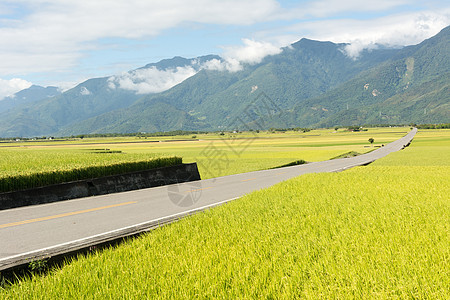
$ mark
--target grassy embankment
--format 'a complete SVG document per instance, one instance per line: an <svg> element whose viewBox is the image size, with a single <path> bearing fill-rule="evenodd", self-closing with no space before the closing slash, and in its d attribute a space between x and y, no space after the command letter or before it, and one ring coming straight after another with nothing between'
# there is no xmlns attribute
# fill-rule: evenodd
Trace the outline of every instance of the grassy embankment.
<svg viewBox="0 0 450 300"><path fill-rule="evenodd" d="M320 298L423 298L446 299L450 298L450 241L449 237L450 223L450 130L419 132L411 146L365 167L360 167L339 173L305 175L249 195L228 204L182 220L176 223L160 228L123 245L76 259L60 269L53 270L46 277L36 276L0 291L0 298L48 299L63 298L277 298L290 299L300 297L315 299Z"/></svg>

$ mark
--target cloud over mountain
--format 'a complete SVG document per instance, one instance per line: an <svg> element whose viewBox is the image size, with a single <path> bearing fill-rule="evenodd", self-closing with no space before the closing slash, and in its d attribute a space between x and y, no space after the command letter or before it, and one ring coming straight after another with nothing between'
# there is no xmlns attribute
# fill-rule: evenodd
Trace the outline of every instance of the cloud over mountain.
<svg viewBox="0 0 450 300"><path fill-rule="evenodd" d="M0 79L0 100L1 100L6 97L12 95L17 92L24 89L29 88L32 84L32 83L22 79L18 78L14 78L9 80Z"/></svg>
<svg viewBox="0 0 450 300"><path fill-rule="evenodd" d="M238 71L243 68L242 64L249 64L251 65L259 63L268 55L275 55L281 53L282 49L269 42L250 40L252 39L241 39L244 45L236 46L230 46L224 47L225 51L223 56L223 60L214 59L205 63L203 68L211 70L217 70L222 71L226 70L232 72Z"/></svg>
<svg viewBox="0 0 450 300"><path fill-rule="evenodd" d="M346 49L349 56L356 57L361 49L374 47L375 44L398 45L410 45L432 36L450 23L450 5L442 0L423 1L415 0L382 0L361 2L357 0L314 0L301 1L279 0L261 0L257 2L248 0L175 0L157 1L123 0L72 1L62 0L3 0L0 5L0 78L20 77L41 85L61 85L56 81L79 82L84 78L106 76L130 69L149 61L175 55L194 56L204 52L222 55L224 59L212 61L204 66L208 69L235 71L240 69L243 63L255 63L263 57L278 52L277 47L287 46L303 37L316 40L351 43ZM245 45L231 46L239 43L240 38ZM173 49L183 49L183 54ZM119 65L128 67L119 69Z"/></svg>
<svg viewBox="0 0 450 300"><path fill-rule="evenodd" d="M180 83L186 79L196 74L197 72L191 65L186 67L180 67L164 70L160 70L155 67L140 69L120 74L120 75L110 77L108 86L112 89L120 88L122 89L134 91L138 94L158 93L166 90Z"/></svg>
<svg viewBox="0 0 450 300"><path fill-rule="evenodd" d="M264 57L281 53L282 49L268 42L261 42L247 39L243 39L243 45L232 47L226 47L226 51L224 57L220 59L215 58L202 62L193 60L190 65L181 67L171 68L161 70L155 66L139 69L113 76L108 79L108 87L113 90L119 88L136 92L138 94L158 93L169 89L194 75L199 71L204 69L209 70L236 72L243 69L243 64L248 64L252 65L261 62Z"/></svg>
<svg viewBox="0 0 450 300"><path fill-rule="evenodd" d="M34 72L50 71L58 71L73 67L82 56L81 52L97 49L102 46L97 41L106 38L139 39L153 37L168 29L190 22L207 24L236 25L246 25L262 21L280 8L275 0L260 0L256 6L254 1L246 0L213 1L209 0L186 1L180 0L152 1L126 0L69 1L61 0L21 0L19 4L8 6L13 16L16 7L27 7L27 13L19 20L1 18L2 24L0 28L0 55L6 58L0 67L0 73L7 74L18 74L22 72L29 72L31 66Z"/></svg>
<svg viewBox="0 0 450 300"><path fill-rule="evenodd" d="M257 37L261 39L272 40L282 44L295 41L299 36L314 37L314 39L331 41L337 43L346 43L350 44L344 49L350 57L357 58L363 49L373 49L381 45L392 47L399 47L416 44L423 40L435 35L443 28L450 24L450 7L443 7L438 11L429 10L416 12L400 13L375 18L363 19L336 19L302 22L273 30L260 32ZM291 33L279 37L276 35L280 32L287 32Z"/></svg>

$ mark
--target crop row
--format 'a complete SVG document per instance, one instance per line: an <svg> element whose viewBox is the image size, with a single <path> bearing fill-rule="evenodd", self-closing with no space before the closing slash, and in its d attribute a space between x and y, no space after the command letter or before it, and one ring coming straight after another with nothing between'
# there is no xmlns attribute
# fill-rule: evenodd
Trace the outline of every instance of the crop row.
<svg viewBox="0 0 450 300"><path fill-rule="evenodd" d="M0 192L6 192L26 189L60 183L119 174L156 168L176 165L182 163L182 158L174 156L172 157L156 157L138 161L126 161L118 162L98 161L91 165L80 166L72 167L69 165L64 168L56 168L52 170L48 170L37 172L27 171L29 172L10 175L4 174L0 174Z"/></svg>
<svg viewBox="0 0 450 300"><path fill-rule="evenodd" d="M355 299L425 298L450 299L449 234L450 203L448 199L450 188L450 130L442 137L434 137L428 133L419 133L410 147L381 159L366 167L359 167L340 173L308 174L253 193L227 204L184 219L117 246L69 260L64 267L52 269L46 277L36 274L0 289L0 298L13 299L95 298L104 299L187 299L196 298L227 299L231 298L248 299L272 298L283 299Z"/></svg>

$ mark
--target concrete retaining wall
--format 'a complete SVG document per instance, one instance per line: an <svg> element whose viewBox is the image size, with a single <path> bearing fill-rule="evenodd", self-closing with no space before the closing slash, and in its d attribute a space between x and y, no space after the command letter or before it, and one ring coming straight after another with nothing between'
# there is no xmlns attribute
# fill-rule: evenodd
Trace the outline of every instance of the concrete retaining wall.
<svg viewBox="0 0 450 300"><path fill-rule="evenodd" d="M18 207L54 202L78 198L121 192L190 181L201 180L196 163L192 163L168 167L154 169L123 174L59 184L36 188L6 193L0 193L0 210Z"/></svg>

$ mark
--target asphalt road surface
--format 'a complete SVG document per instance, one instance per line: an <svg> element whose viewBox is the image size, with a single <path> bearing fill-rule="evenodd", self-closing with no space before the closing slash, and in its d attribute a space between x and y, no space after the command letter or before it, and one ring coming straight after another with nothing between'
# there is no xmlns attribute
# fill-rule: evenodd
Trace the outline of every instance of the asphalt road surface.
<svg viewBox="0 0 450 300"><path fill-rule="evenodd" d="M356 157L332 160L270 170L258 171L192 182L119 193L18 208L0 211L0 271L38 259L70 252L151 229L179 218L238 198L250 192L269 187L275 184L306 173L332 172L341 171L356 166L364 165L401 149L410 143L417 131L415 128L404 137L370 153Z"/></svg>

